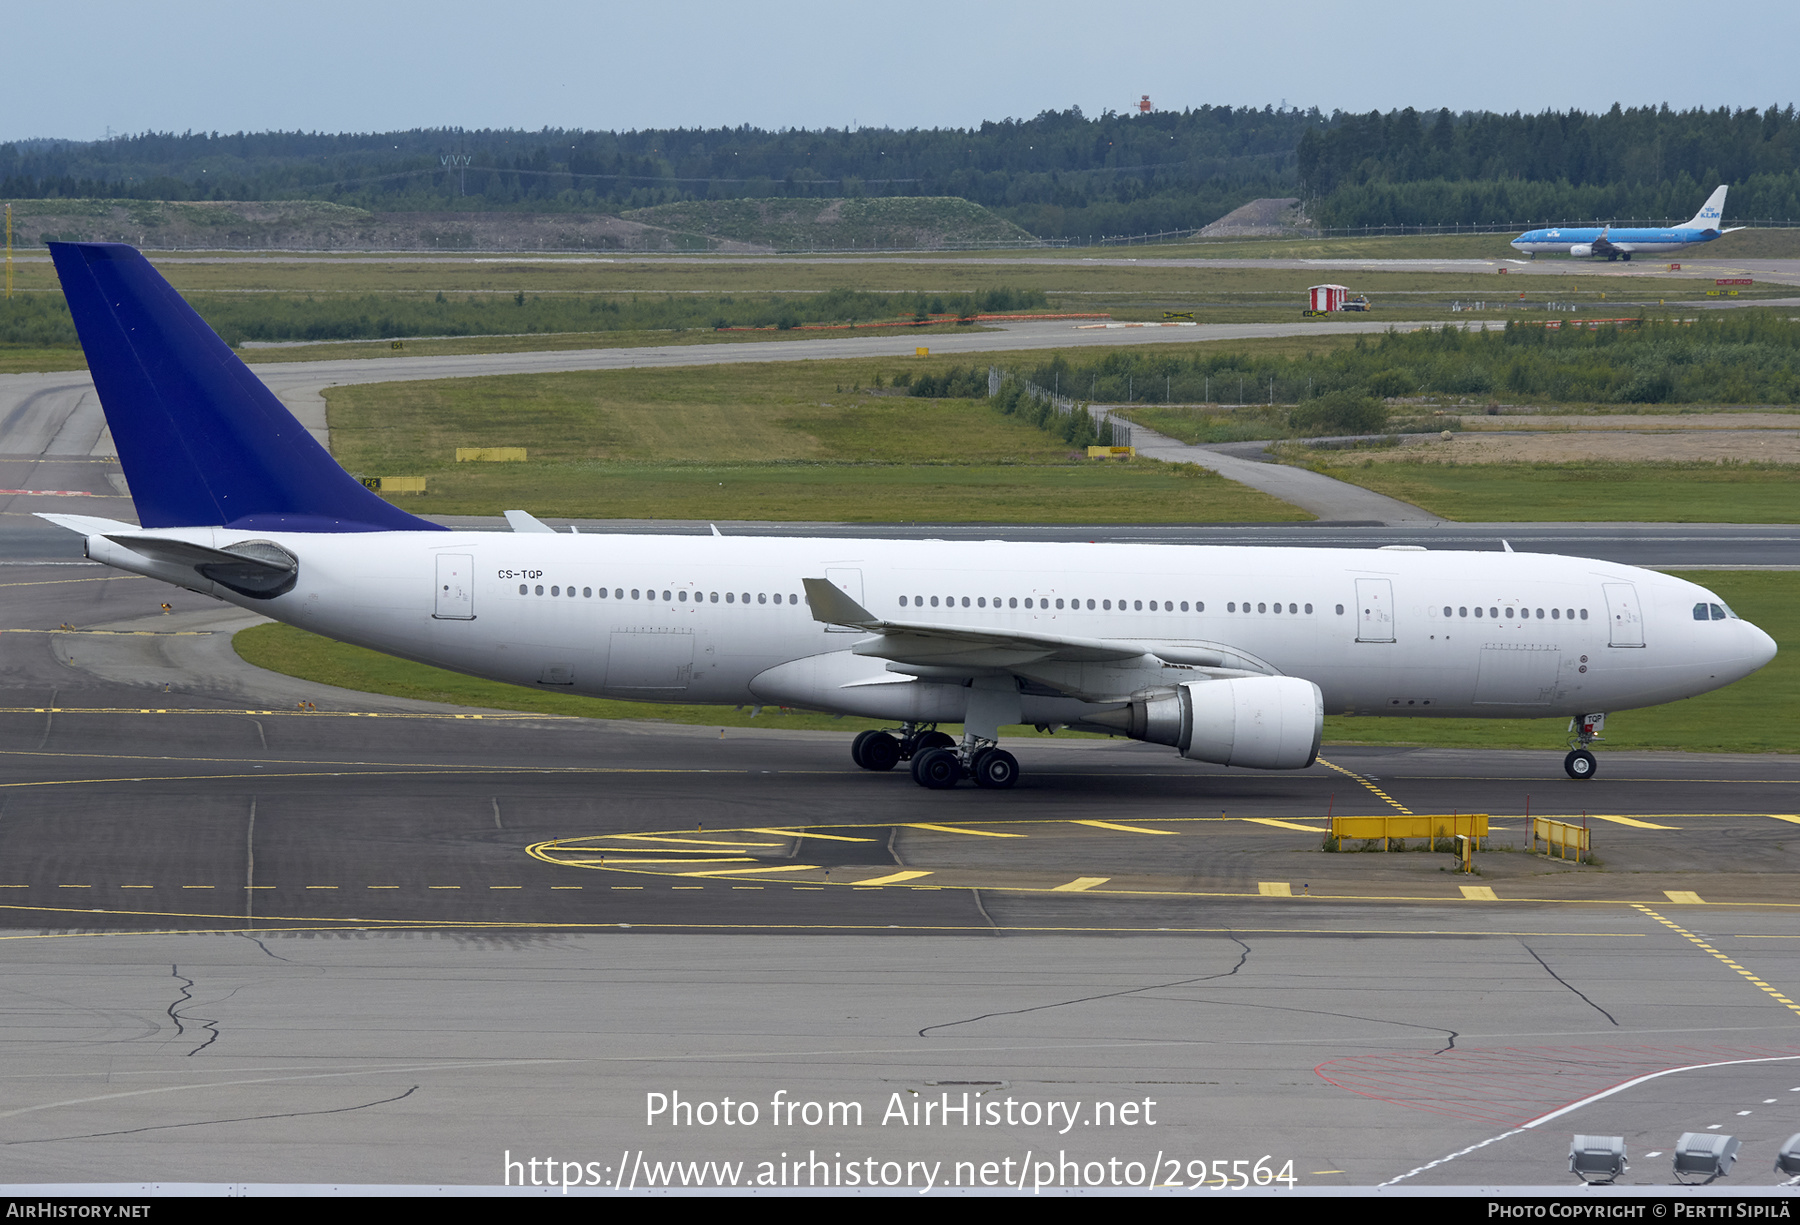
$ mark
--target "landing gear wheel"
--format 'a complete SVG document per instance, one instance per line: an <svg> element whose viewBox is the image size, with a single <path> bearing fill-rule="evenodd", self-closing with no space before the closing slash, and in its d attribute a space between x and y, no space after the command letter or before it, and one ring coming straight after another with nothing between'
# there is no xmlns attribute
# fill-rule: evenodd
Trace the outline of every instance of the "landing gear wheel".
<svg viewBox="0 0 1800 1225"><path fill-rule="evenodd" d="M928 789L943 790L954 788L962 777L962 764L956 753L951 749L933 748L914 756L912 763L912 775L915 782Z"/></svg>
<svg viewBox="0 0 1800 1225"><path fill-rule="evenodd" d="M1009 789L1015 784L1019 776L1019 768L1016 758L1005 750L994 748L984 750L976 755L972 764L972 773L974 780L979 787L994 789Z"/></svg>
<svg viewBox="0 0 1800 1225"><path fill-rule="evenodd" d="M863 749L868 740L878 733L872 730L864 730L854 738L850 747L850 754L854 763L860 767L869 768L864 764Z"/></svg>
<svg viewBox="0 0 1800 1225"><path fill-rule="evenodd" d="M1572 779L1581 780L1591 779L1597 770L1597 760L1593 754L1584 749L1570 751L1565 760L1565 771Z"/></svg>
<svg viewBox="0 0 1800 1225"><path fill-rule="evenodd" d="M917 736L914 742L913 752L915 757L924 753L929 750L938 748L951 749L956 747L956 740L946 733L934 730L922 733Z"/></svg>
<svg viewBox="0 0 1800 1225"><path fill-rule="evenodd" d="M868 731L858 737L855 743L861 747L857 762L864 769L878 772L891 770L899 761L901 756L899 743L893 736L881 731ZM853 754L856 749L853 745Z"/></svg>

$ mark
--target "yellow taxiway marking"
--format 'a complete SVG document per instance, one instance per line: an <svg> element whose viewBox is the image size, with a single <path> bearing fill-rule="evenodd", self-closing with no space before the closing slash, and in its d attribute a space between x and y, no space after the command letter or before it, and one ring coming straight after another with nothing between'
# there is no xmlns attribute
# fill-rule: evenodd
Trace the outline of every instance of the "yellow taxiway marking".
<svg viewBox="0 0 1800 1225"><path fill-rule="evenodd" d="M1411 810L1394 799L1372 781L1354 772L1330 762L1320 757L1317 762L1358 782L1404 815L1414 815Z"/></svg>
<svg viewBox="0 0 1800 1225"><path fill-rule="evenodd" d="M1629 817L1615 815L1587 814L1589 819L1600 820L1629 827L1654 830L1678 830L1682 827L1671 826L1653 823Z"/></svg>
<svg viewBox="0 0 1800 1225"><path fill-rule="evenodd" d="M1273 818L1239 818L1244 821L1279 828L1297 830L1311 833L1322 834L1328 833L1329 829Z"/></svg>
<svg viewBox="0 0 1800 1225"><path fill-rule="evenodd" d="M931 871L909 870L873 878L851 882L857 886L882 886L920 878L931 875Z"/></svg>
<svg viewBox="0 0 1800 1225"><path fill-rule="evenodd" d="M1632 903L1633 907L1682 936L1732 969L1791 1011L1800 1013L1800 1005L1796 1005L1790 998L1735 962L1732 958L1716 949L1704 938L1686 930L1641 903Z"/></svg>
<svg viewBox="0 0 1800 1225"><path fill-rule="evenodd" d="M81 582L116 581L123 578L138 577L133 575L109 575L85 578L77 578L57 580L23 581L0 583L0 587L34 586L41 585L52 585Z"/></svg>
<svg viewBox="0 0 1800 1225"><path fill-rule="evenodd" d="M73 708L51 707L0 707L0 714L23 714L160 715L226 715L285 716L323 718L330 717L390 719L461 720L497 722L506 721L576 721L578 716L526 714L463 714L420 712L387 712L275 709L166 708Z"/></svg>
<svg viewBox="0 0 1800 1225"><path fill-rule="evenodd" d="M1491 887L1485 886L1466 886L1460 886L1462 897L1467 900L1492 901L1499 900Z"/></svg>
<svg viewBox="0 0 1800 1225"><path fill-rule="evenodd" d="M758 833L793 838L813 838L849 842L874 842L878 839L853 837L838 835L817 833L806 827L797 827L792 829L766 828L752 828L742 832Z"/></svg>
<svg viewBox="0 0 1800 1225"><path fill-rule="evenodd" d="M567 866L600 867L616 867L635 864L691 864L714 863L755 863L754 858L747 856L712 856L694 859L681 859L622 855L609 862L605 858L585 859L555 859L550 861Z"/></svg>
<svg viewBox="0 0 1800 1225"><path fill-rule="evenodd" d="M1105 883L1112 878L1096 877L1079 877L1071 881L1054 887L1051 891L1060 892L1083 892Z"/></svg>
<svg viewBox="0 0 1800 1225"><path fill-rule="evenodd" d="M219 631L137 631L63 628L47 629L12 628L0 628L0 634L37 634L99 636L211 636Z"/></svg>
<svg viewBox="0 0 1800 1225"><path fill-rule="evenodd" d="M775 866L717 869L695 872L686 872L675 874L684 877L708 877L731 876L753 873L768 873L818 870L816 865L782 865Z"/></svg>
<svg viewBox="0 0 1800 1225"><path fill-rule="evenodd" d="M695 844L702 847L720 849L768 848L777 848L781 844L756 842L726 841L700 838L667 836L647 834L616 834L600 836L610 840L640 842L667 842Z"/></svg>
<svg viewBox="0 0 1800 1225"><path fill-rule="evenodd" d="M303 887L308 890L334 890L338 888L337 886L312 885Z"/></svg>
<svg viewBox="0 0 1800 1225"><path fill-rule="evenodd" d="M1800 824L1800 815L1790 814L1766 814L1769 818L1791 823Z"/></svg>
<svg viewBox="0 0 1800 1225"><path fill-rule="evenodd" d="M1178 831L1172 831L1146 828L1093 819L1080 819L1069 822L1072 824L1130 833L1139 834L1178 836Z"/></svg>
<svg viewBox="0 0 1800 1225"><path fill-rule="evenodd" d="M1682 904L1703 904L1703 900L1695 891L1679 891L1665 890L1665 895L1671 903Z"/></svg>
<svg viewBox="0 0 1800 1225"><path fill-rule="evenodd" d="M905 823L907 827L929 831L974 836L981 836L1003 838L1022 838L1028 835L992 831L929 823Z"/></svg>
<svg viewBox="0 0 1800 1225"><path fill-rule="evenodd" d="M1258 882L1259 896L1284 897L1292 897L1290 882Z"/></svg>
<svg viewBox="0 0 1800 1225"><path fill-rule="evenodd" d="M370 885L365 888L373 890L398 890L400 887L396 885Z"/></svg>

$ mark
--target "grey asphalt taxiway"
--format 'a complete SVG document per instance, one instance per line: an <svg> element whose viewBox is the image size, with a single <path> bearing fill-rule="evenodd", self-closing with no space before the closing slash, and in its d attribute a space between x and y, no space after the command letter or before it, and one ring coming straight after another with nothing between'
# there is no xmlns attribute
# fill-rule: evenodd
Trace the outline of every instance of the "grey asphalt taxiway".
<svg viewBox="0 0 1800 1225"><path fill-rule="evenodd" d="M1589 783L1564 778L1559 754L1336 748L1309 771L1268 775L1203 767L1136 743L1041 736L1016 745L1026 773L1015 791L935 793L849 764L845 735L794 731L613 723L479 712L334 690L247 667L228 648L238 610L87 564L27 529L16 498L1 532L0 955L5 958L0 1134L12 1184L175 1182L500 1184L574 1178L606 1191L676 1182L1033 1188L1291 1176L1303 1187L1513 1185L1558 1182L1572 1131L1626 1135L1637 1185L1671 1182L1666 1155L1678 1133L1718 1127L1745 1142L1732 1186L1771 1186L1773 1150L1800 1126L1799 762L1790 757L1610 753ZM1487 812L1494 846L1466 878L1441 854L1322 854L1328 814ZM1526 808L1592 828L1601 866L1564 865L1524 850ZM94 511L126 517L96 478Z"/></svg>

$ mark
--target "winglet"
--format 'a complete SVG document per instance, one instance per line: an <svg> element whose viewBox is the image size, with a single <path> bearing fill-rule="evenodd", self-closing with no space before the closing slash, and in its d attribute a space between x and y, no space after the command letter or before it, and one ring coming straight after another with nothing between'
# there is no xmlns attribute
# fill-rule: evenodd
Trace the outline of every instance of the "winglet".
<svg viewBox="0 0 1800 1225"><path fill-rule="evenodd" d="M822 578L804 578L802 582L806 593L808 605L816 621L826 624L844 625L865 628L879 624L880 619L864 608L829 580Z"/></svg>

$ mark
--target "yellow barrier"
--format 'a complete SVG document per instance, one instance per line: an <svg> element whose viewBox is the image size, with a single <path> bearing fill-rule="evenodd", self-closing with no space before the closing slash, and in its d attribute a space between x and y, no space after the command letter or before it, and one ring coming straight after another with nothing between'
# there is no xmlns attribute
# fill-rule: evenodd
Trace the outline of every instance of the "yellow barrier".
<svg viewBox="0 0 1800 1225"><path fill-rule="evenodd" d="M526 447L458 447L455 453L456 462L484 461L489 462L516 462L525 461L527 457Z"/></svg>
<svg viewBox="0 0 1800 1225"><path fill-rule="evenodd" d="M1554 854L1563 859L1568 859L1570 848L1574 849L1576 862L1586 862L1591 860L1590 830L1572 824L1539 817L1532 820L1531 849L1535 853L1541 840L1544 844L1543 852L1547 855Z"/></svg>
<svg viewBox="0 0 1800 1225"><path fill-rule="evenodd" d="M1128 446L1123 447L1109 446L1087 446L1087 457L1091 459L1097 458L1102 459L1116 458L1127 459L1134 457L1136 448Z"/></svg>
<svg viewBox="0 0 1800 1225"><path fill-rule="evenodd" d="M1461 836L1476 839L1486 837L1488 833L1488 814L1452 814L1448 815L1409 815L1338 817L1331 818L1331 837L1336 840L1381 840L1385 852L1389 840L1403 840L1409 838L1443 839Z"/></svg>
<svg viewBox="0 0 1800 1225"><path fill-rule="evenodd" d="M389 476L387 477L369 477L361 478L361 483L367 488L373 491L387 493L426 493L426 477L407 477Z"/></svg>
<svg viewBox="0 0 1800 1225"><path fill-rule="evenodd" d="M929 356L929 351L928 347L916 347L915 352L915 356L920 357L924 357Z"/></svg>

